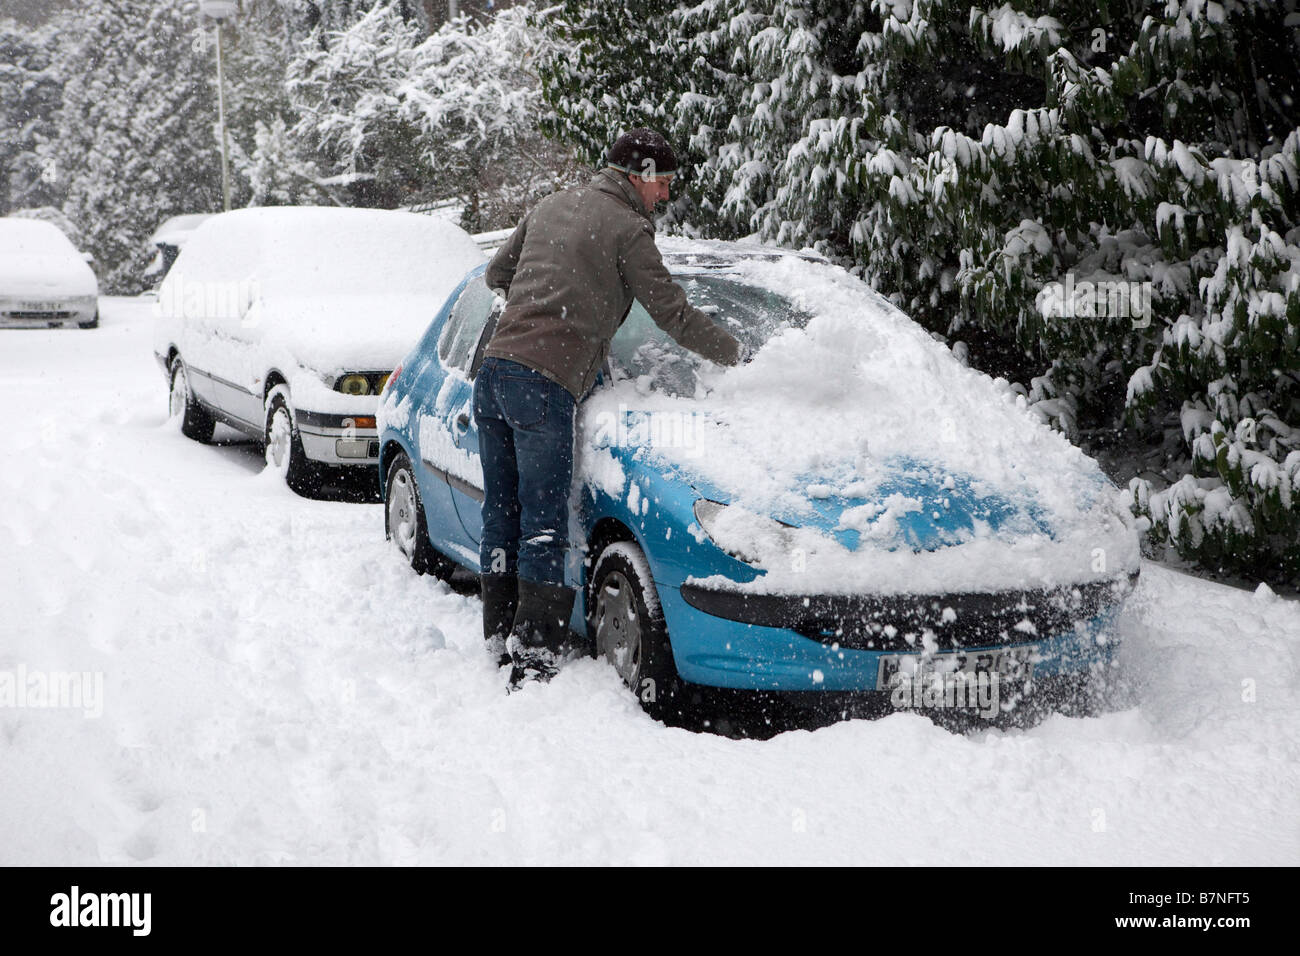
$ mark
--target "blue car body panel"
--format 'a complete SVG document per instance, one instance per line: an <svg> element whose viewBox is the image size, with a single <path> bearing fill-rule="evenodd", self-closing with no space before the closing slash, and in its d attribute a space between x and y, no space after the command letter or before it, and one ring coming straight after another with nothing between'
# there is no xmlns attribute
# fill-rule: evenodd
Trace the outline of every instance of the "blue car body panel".
<svg viewBox="0 0 1300 956"><path fill-rule="evenodd" d="M568 582L579 590L570 627L586 634L586 545L601 522L613 521L629 532L647 559L665 619L677 668L683 680L698 684L739 689L798 691L876 690L881 658L900 651L849 648L784 627L748 623L705 612L683 597L683 584L716 575L744 584L762 576L763 571L721 550L696 524L693 508L700 497L727 503L726 497L704 479L661 464L646 447L611 442L606 448L619 464L626 479L617 497L591 483L583 484L577 522L583 538L574 541ZM484 270L481 266L466 276L408 357L380 401L395 404L410 398L410 413L400 425L381 417L381 485L386 499L387 468L399 448L412 460L433 548L478 574L478 542L481 529L481 501L465 483L450 479L420 454L420 427L445 429L457 449L478 455L478 434L472 415L472 384L440 359L438 344L459 295ZM872 491L871 500L897 494L919 499L924 507L901 516L898 546L920 551L963 541L979 521L995 530L1008 524L1051 536L1052 530L1032 498L1018 501L979 490L973 477L942 472L920 459L899 459L885 462L892 474ZM1036 675L1074 674L1110 660L1115 647L1109 636L1120 605L1113 603L1059 631L1034 636ZM842 510L869 501L827 494L810 498L805 513L771 516L789 523L819 528L851 550L859 547L858 531L838 527ZM823 482L826 476L808 476L808 484Z"/></svg>

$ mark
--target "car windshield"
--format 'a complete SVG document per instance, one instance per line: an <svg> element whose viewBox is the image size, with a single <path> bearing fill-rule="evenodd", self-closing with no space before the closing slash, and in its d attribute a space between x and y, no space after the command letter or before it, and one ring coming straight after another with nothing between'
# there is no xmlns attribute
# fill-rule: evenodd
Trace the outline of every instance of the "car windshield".
<svg viewBox="0 0 1300 956"><path fill-rule="evenodd" d="M0 222L0 253L13 254L41 254L64 253L72 250L71 243L59 229L51 224L40 220L7 219Z"/></svg>
<svg viewBox="0 0 1300 956"><path fill-rule="evenodd" d="M780 295L728 275L702 274L674 277L692 305L709 315L752 351L758 349L779 331L789 328L803 328L811 317ZM652 390L689 398L696 394L697 374L703 359L677 343L656 325L639 302L635 302L611 344L610 362L616 376L639 378Z"/></svg>

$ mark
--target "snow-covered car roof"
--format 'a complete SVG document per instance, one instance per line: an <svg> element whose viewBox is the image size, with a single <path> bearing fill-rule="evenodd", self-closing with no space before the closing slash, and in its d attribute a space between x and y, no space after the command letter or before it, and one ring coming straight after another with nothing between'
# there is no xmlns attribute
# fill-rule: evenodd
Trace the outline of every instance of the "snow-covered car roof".
<svg viewBox="0 0 1300 956"><path fill-rule="evenodd" d="M793 258L813 262L827 262L820 254L807 250L797 251L755 242L739 242L667 236L658 236L655 241L670 271L680 273L696 270L708 270L725 269L746 261L767 261L772 262Z"/></svg>
<svg viewBox="0 0 1300 956"><path fill-rule="evenodd" d="M430 320L469 270L482 263L485 255L465 231L450 223L402 211L328 207L264 207L214 215L195 230L159 290L159 315L202 319L206 294L232 291L240 297L238 322L264 351L324 372L341 368L390 369L422 334Z"/></svg>
<svg viewBox="0 0 1300 956"><path fill-rule="evenodd" d="M149 244L167 244L179 247L183 245L197 227L210 218L212 214L203 213L172 216L161 223L150 237Z"/></svg>
<svg viewBox="0 0 1300 956"><path fill-rule="evenodd" d="M46 221L24 218L5 217L0 219L0 253L47 254L55 253L76 252L71 240L56 226Z"/></svg>
<svg viewBox="0 0 1300 956"><path fill-rule="evenodd" d="M466 272L483 261L484 256L467 232L450 223L395 210L300 206L245 209L212 216L196 229L173 269L197 279L256 279L259 293L266 296L324 297L332 295L411 294L445 296L460 282Z"/></svg>

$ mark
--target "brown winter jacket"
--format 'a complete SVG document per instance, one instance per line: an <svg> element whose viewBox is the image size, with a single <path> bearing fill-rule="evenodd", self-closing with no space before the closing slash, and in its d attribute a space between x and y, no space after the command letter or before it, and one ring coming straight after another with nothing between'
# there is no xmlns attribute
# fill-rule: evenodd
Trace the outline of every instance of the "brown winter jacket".
<svg viewBox="0 0 1300 956"><path fill-rule="evenodd" d="M624 174L606 168L585 185L546 196L526 215L508 241L496 252L485 273L487 287L505 292L507 304L484 354L519 362L561 384L578 400L588 392L609 351L610 343L636 298L653 320L681 345L719 364L734 365L740 360L740 345L733 336L688 303L684 291L671 279L654 241L655 223Z"/></svg>

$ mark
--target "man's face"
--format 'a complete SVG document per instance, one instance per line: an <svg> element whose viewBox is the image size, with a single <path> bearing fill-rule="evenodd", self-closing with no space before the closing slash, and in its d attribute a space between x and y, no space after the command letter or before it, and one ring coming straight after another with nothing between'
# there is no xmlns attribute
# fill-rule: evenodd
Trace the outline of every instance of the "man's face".
<svg viewBox="0 0 1300 956"><path fill-rule="evenodd" d="M638 173L631 173L628 178L648 212L654 212L656 203L665 201L669 198L670 186L673 174L664 174L656 176L646 177Z"/></svg>

